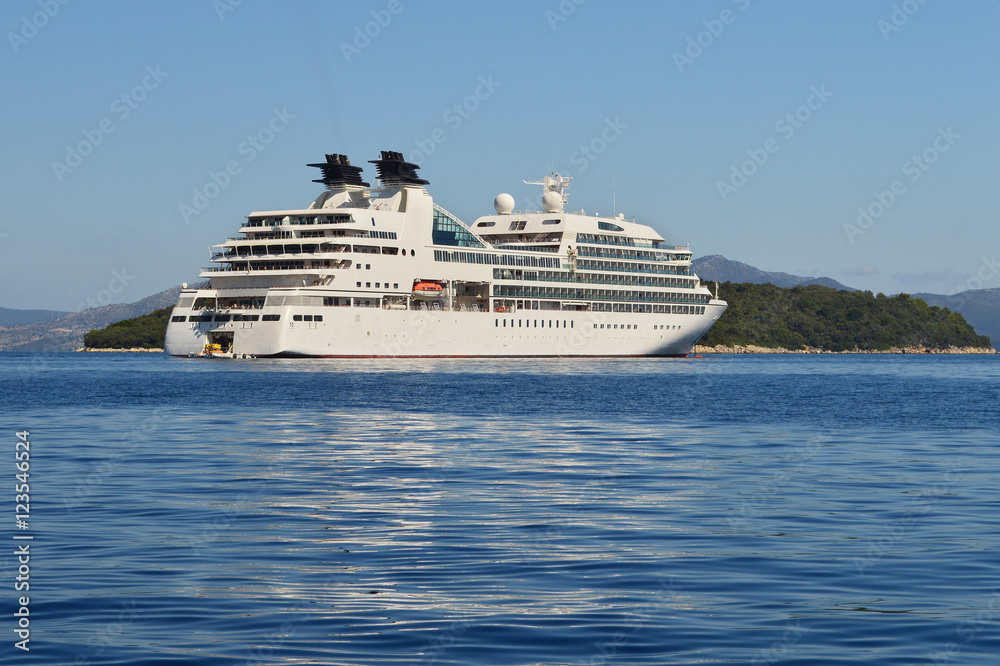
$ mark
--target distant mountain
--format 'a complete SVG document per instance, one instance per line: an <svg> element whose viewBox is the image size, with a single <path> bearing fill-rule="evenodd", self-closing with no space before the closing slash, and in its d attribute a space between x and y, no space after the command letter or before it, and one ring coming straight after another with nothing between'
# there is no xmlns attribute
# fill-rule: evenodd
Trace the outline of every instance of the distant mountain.
<svg viewBox="0 0 1000 666"><path fill-rule="evenodd" d="M762 284L769 283L786 288L796 286L821 285L839 290L856 291L828 277L808 277L798 276L782 272L769 272L761 270L741 262L730 260L720 255L708 255L692 261L692 269L703 282L722 282Z"/></svg>
<svg viewBox="0 0 1000 666"><path fill-rule="evenodd" d="M912 296L922 299L931 305L948 308L953 311L960 312L979 334L990 337L994 349L1000 349L1000 302L1000 288L989 289L971 290L952 295L943 295L923 293Z"/></svg>
<svg viewBox="0 0 1000 666"><path fill-rule="evenodd" d="M73 313L56 313L63 315L57 319L33 322L20 325L0 327L0 351L18 350L23 351L57 351L74 350L83 347L83 335L93 329L99 329L116 322L144 315L176 303L181 288L177 286L130 304L116 304L88 309ZM40 312L15 310L7 312Z"/></svg>
<svg viewBox="0 0 1000 666"><path fill-rule="evenodd" d="M43 321L47 321L57 319L68 314L68 312L53 311L47 310L27 310L11 309L0 307L0 327L25 325Z"/></svg>

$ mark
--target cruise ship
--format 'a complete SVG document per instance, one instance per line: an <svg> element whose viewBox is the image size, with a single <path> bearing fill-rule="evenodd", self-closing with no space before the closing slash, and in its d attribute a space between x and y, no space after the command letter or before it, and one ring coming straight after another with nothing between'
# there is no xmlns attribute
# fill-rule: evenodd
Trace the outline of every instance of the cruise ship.
<svg viewBox="0 0 1000 666"><path fill-rule="evenodd" d="M684 356L727 308L691 271L690 247L669 244L651 227L617 216L605 217L566 210L570 178L548 173L541 182L541 211L514 212L514 197L501 193L494 201L495 212L467 225L433 201L417 168L398 152L383 151L376 161L377 186L372 188L344 154L325 155L325 162L307 165L319 169L324 190L307 208L251 212L235 237L211 247L211 265L199 274L205 281L195 287L184 286L166 331L165 352L177 356L203 355L206 349L234 357L471 357Z"/></svg>

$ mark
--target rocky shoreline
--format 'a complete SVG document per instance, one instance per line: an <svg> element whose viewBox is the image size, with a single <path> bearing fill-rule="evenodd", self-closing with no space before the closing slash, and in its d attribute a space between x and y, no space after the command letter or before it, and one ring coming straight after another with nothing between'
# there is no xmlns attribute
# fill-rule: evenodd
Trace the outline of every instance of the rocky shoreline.
<svg viewBox="0 0 1000 666"><path fill-rule="evenodd" d="M76 352L87 352L110 353L140 352L149 353L164 353L164 348L77 348Z"/></svg>
<svg viewBox="0 0 1000 666"><path fill-rule="evenodd" d="M971 354L996 354L997 350L988 347L984 348L970 347L951 347L940 349L917 347L902 348L894 347L887 350L863 350L833 351L816 348L809 348L797 350L791 350L783 348L770 348L753 345L741 346L729 346L721 345L711 346L695 345L691 353L696 354Z"/></svg>

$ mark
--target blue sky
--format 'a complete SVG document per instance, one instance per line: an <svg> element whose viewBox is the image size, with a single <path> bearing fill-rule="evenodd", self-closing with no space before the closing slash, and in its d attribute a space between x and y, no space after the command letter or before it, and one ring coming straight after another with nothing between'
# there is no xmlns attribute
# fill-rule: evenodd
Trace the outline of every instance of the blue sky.
<svg viewBox="0 0 1000 666"><path fill-rule="evenodd" d="M0 4L4 107L0 249L1 306L74 310L86 302L130 302L184 281L195 282L211 245L233 235L250 211L306 206L320 191L307 164L337 151L366 166L384 148L416 157L436 201L468 222L491 212L494 195L509 191L523 208L537 189L521 184L552 169L574 176L569 208L608 214L616 210L656 228L671 242L691 243L695 256L718 254L768 270L827 276L873 291L951 293L967 286L1000 287L1000 275L990 262L1000 251L998 184L1000 4L994 0L797 0L707 0L700 2L569 0L447 3L430 0L379 0L361 2L195 0L168 3L17 0Z"/></svg>

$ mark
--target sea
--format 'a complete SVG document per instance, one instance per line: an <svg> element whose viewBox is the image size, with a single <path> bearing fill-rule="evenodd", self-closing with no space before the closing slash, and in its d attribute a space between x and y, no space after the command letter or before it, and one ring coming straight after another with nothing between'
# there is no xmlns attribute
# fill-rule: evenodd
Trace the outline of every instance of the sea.
<svg viewBox="0 0 1000 666"><path fill-rule="evenodd" d="M178 359L158 354L6 353L0 353L7 518L3 518L1 664L330 664L337 665L876 664L1000 665L1000 357L935 355L711 355L681 359L228 360Z"/></svg>

